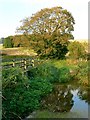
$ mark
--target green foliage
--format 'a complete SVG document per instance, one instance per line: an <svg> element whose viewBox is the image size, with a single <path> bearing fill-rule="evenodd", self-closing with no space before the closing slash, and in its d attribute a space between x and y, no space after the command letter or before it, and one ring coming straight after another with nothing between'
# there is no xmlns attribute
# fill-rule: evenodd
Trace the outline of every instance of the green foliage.
<svg viewBox="0 0 90 120"><path fill-rule="evenodd" d="M14 37L13 35L13 39L12 43L13 41L13 46L16 47L26 47L30 46L29 37L28 35L28 37L24 35L15 35Z"/></svg>
<svg viewBox="0 0 90 120"><path fill-rule="evenodd" d="M17 35L15 36L13 36L13 40L12 43L13 41L13 46L16 47L20 47L21 45L21 41L20 37L22 36Z"/></svg>
<svg viewBox="0 0 90 120"><path fill-rule="evenodd" d="M76 41L69 43L68 48L69 52L69 56L74 59L85 58L86 54L85 48L80 42Z"/></svg>
<svg viewBox="0 0 90 120"><path fill-rule="evenodd" d="M50 63L46 63L48 62L44 63L39 66L37 67L39 68L34 68L29 71L28 74L29 77L34 78L39 77L40 78L47 79L47 81L49 81L51 83L60 82L61 83L69 81L71 77L70 74L69 68L65 67L58 68L53 65Z"/></svg>
<svg viewBox="0 0 90 120"><path fill-rule="evenodd" d="M27 34L30 34L30 32L35 33L41 33L39 34L47 33L52 34L52 33L57 31L59 33L68 33L74 30L73 26L74 22L74 19L70 12L69 13L66 9L65 11L62 7L51 7L53 8L48 8L40 9L42 10L34 14L30 17L28 17L22 20L21 22L23 23L21 27L17 29L19 30L17 31L20 31ZM64 23L63 21L64 19Z"/></svg>
<svg viewBox="0 0 90 120"><path fill-rule="evenodd" d="M60 72L59 77L59 82L63 83L68 81L71 80L72 77L71 77L69 68L67 67L61 67L59 70L59 74Z"/></svg>
<svg viewBox="0 0 90 120"><path fill-rule="evenodd" d="M30 39L30 45L31 43L33 47L41 58L45 57L48 58L56 58L60 59L64 58L68 50L67 49L68 41L69 39L73 39L73 35L72 35L71 31L75 30L74 29L73 25L75 24L74 21L74 19L70 12L69 12L61 7L55 7L51 8L47 8L43 9L35 14L32 15L32 17L24 18L26 19L22 20L22 25L19 29L18 27L18 31L22 32L26 35L28 36L29 35L32 33L32 39Z"/></svg>
<svg viewBox="0 0 90 120"><path fill-rule="evenodd" d="M2 73L3 73L2 75L3 79L2 90L2 94L4 98L2 103L3 111L3 119L6 120L15 119L19 119L19 117L23 118L25 117L31 112L39 108L40 106L40 104L41 98L47 94L52 91L52 86L48 81L44 80L41 78L37 78L29 80L23 73L21 69L19 68L10 68L12 69L3 70Z"/></svg>
<svg viewBox="0 0 90 120"><path fill-rule="evenodd" d="M43 97L52 91L52 87L53 88L51 83L48 81L46 80L48 79L44 79L41 77L37 77L33 78L30 82L30 88L33 90L37 91L41 98L42 97Z"/></svg>
<svg viewBox="0 0 90 120"><path fill-rule="evenodd" d="M23 72L18 68L10 68L12 69L3 70L2 73L3 73L2 75L3 79L2 88L3 95L5 99L4 99L2 104L3 106L3 114L6 118L7 120L16 118L18 117L13 114L15 114L19 116L21 116L21 114L25 115L23 114L26 113L26 110L27 112L29 108L30 110L30 104L28 104L28 106L27 107L27 103L29 103L31 97L30 98L30 94L27 88L28 86L28 81L27 77L23 76L25 75L21 73ZM27 98L29 99L24 99Z"/></svg>
<svg viewBox="0 0 90 120"><path fill-rule="evenodd" d="M77 78L80 79L80 80L82 83L84 79L85 80L87 81L88 80L88 76L90 67L88 66L88 62L83 62L79 63L78 67L78 71L79 71L77 75Z"/></svg>
<svg viewBox="0 0 90 120"><path fill-rule="evenodd" d="M5 38L4 38L3 42L4 40L4 47L6 48L19 47L30 47L30 43L29 39L33 38L32 37L32 36L27 35L29 36L23 35L16 35L14 36L9 36Z"/></svg>
<svg viewBox="0 0 90 120"><path fill-rule="evenodd" d="M40 79L40 77L44 79L48 79L46 80L52 82L50 83L57 81L58 77L58 72L57 68L52 65L49 63L44 63L40 65L36 68L31 69L29 72L29 77L39 77Z"/></svg>
<svg viewBox="0 0 90 120"><path fill-rule="evenodd" d="M41 58L45 58L43 57L48 58L54 58L61 59L65 58L65 54L69 51L67 49L68 41L71 37L72 39L72 36L68 34L64 33L63 35L59 34L56 32L55 32L50 35L46 33L47 34L42 35L42 33L40 36L40 34L32 36L34 37L32 38L36 40L32 41L32 45L34 50L37 52L40 57Z"/></svg>
<svg viewBox="0 0 90 120"><path fill-rule="evenodd" d="M10 36L6 38L4 38L4 43L3 44L5 48L12 48L13 46L12 40L13 38L14 37Z"/></svg>

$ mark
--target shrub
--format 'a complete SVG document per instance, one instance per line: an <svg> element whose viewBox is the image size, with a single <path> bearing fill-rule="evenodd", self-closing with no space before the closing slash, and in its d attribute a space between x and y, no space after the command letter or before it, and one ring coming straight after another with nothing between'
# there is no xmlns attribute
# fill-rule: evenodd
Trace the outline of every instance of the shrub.
<svg viewBox="0 0 90 120"><path fill-rule="evenodd" d="M12 40L12 36L10 36L4 39L4 43L3 44L5 48L12 48L13 46Z"/></svg>
<svg viewBox="0 0 90 120"><path fill-rule="evenodd" d="M48 81L46 80L48 79L39 78L41 77L37 77L31 80L30 81L30 88L33 90L37 90L41 98L42 97L46 95L51 92L53 87L52 88L52 84Z"/></svg>
<svg viewBox="0 0 90 120"><path fill-rule="evenodd" d="M4 120L19 119L20 117L23 118L29 114L31 112L39 108L40 106L40 102L43 96L47 95L48 93L52 91L52 85L46 80L41 78L37 78L31 79L30 80L24 75L23 71L19 68L9 68L11 69L3 70L2 71L3 82L2 87L2 94L4 98L3 103L2 101L3 113L3 118Z"/></svg>
<svg viewBox="0 0 90 120"><path fill-rule="evenodd" d="M59 77L59 82L63 83L68 81L71 80L72 77L71 77L69 68L67 67L61 67L59 70L59 74L60 72Z"/></svg>
<svg viewBox="0 0 90 120"><path fill-rule="evenodd" d="M11 69L3 70L2 75L3 80L2 85L2 94L4 97L5 98L2 103L3 109L3 116L5 116L4 119L16 119L17 116L22 116L20 115L26 113L26 109L27 111L30 107L28 104L28 109L27 106L28 103L29 105L29 101L31 97L29 97L29 95L27 91L28 91L28 80L26 76L24 76L24 75L21 70L22 69L16 68L9 68ZM24 97L26 98L23 98Z"/></svg>
<svg viewBox="0 0 90 120"><path fill-rule="evenodd" d="M78 78L80 83L83 84L87 84L88 86L88 77L90 66L89 68L88 62L82 62L80 63L79 63L78 67L78 71L79 71L76 77Z"/></svg>
<svg viewBox="0 0 90 120"><path fill-rule="evenodd" d="M69 57L74 59L85 58L86 57L86 53L85 48L80 42L76 41L69 43L68 47L69 53Z"/></svg>
<svg viewBox="0 0 90 120"><path fill-rule="evenodd" d="M28 77L33 77L33 78L37 77L45 79L47 79L47 81L52 83L57 81L58 79L58 75L59 77L58 73L58 69L51 64L46 62L47 63L44 63L40 65L36 68L31 69L28 74L30 76Z"/></svg>
<svg viewBox="0 0 90 120"><path fill-rule="evenodd" d="M65 82L69 81L71 77L69 68L68 67L64 67L58 68L51 64L52 63L47 63L47 62L43 64L42 63L39 67L38 65L38 68L34 68L29 71L29 74L28 72L29 77L33 78L37 77L45 79L47 79L47 81L52 82L50 83L61 82Z"/></svg>
<svg viewBox="0 0 90 120"><path fill-rule="evenodd" d="M36 109L40 106L39 102L39 98L38 95L39 97L38 91L32 90L34 91L30 90L29 83L29 81L27 77L22 73L21 69L17 68L10 68L12 69L3 70L3 76L2 74L3 79L2 88L2 94L4 97L5 98L2 103L3 111L3 119L9 120L10 119L18 119L17 115L18 116L25 117L25 115L32 111Z"/></svg>

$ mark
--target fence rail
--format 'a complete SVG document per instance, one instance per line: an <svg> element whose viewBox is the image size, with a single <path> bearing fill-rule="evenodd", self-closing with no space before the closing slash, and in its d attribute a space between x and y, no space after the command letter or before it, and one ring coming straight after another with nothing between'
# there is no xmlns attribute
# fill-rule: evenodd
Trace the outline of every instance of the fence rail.
<svg viewBox="0 0 90 120"><path fill-rule="evenodd" d="M17 67L17 66L23 69L23 70L27 70L33 67L38 67L36 66L40 64L44 61L43 60L35 59L22 59L18 61L13 60L12 62L6 64L2 64L2 68L5 69L12 68L13 67Z"/></svg>

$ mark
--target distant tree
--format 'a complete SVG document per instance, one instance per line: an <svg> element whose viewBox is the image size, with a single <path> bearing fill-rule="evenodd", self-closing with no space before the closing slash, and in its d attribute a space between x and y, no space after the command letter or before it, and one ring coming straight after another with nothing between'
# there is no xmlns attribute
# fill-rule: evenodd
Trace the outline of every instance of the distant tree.
<svg viewBox="0 0 90 120"><path fill-rule="evenodd" d="M13 36L9 36L5 38L4 37L4 41L3 46L6 48L12 48L13 46L12 39L13 41Z"/></svg>
<svg viewBox="0 0 90 120"><path fill-rule="evenodd" d="M3 44L4 42L4 38L2 38L4 37L0 38L0 44Z"/></svg>
<svg viewBox="0 0 90 120"><path fill-rule="evenodd" d="M18 33L19 31L27 35L33 34L32 35L32 40L29 41L33 44L33 48L35 49L39 56L43 57L58 58L63 58L67 52L68 51L67 49L68 41L69 39L73 39L73 35L72 35L71 31L75 30L74 29L73 25L75 24L74 19L70 12L69 12L61 7L55 7L51 8L47 8L43 9L35 14L31 15L33 16L31 17L26 18L21 21L23 25L18 28Z"/></svg>
<svg viewBox="0 0 90 120"><path fill-rule="evenodd" d="M68 48L69 52L69 56L74 59L85 58L86 54L85 47L82 45L83 44L77 41L75 41L70 43L69 42Z"/></svg>
<svg viewBox="0 0 90 120"><path fill-rule="evenodd" d="M15 47L26 47L30 46L29 37L29 35L27 39L27 36L23 35L15 35L14 37L13 35L13 40L12 40L14 48Z"/></svg>
<svg viewBox="0 0 90 120"><path fill-rule="evenodd" d="M20 35L15 35L14 37L13 35L13 39L12 43L13 41L13 46L16 47L20 47L21 46L21 42Z"/></svg>

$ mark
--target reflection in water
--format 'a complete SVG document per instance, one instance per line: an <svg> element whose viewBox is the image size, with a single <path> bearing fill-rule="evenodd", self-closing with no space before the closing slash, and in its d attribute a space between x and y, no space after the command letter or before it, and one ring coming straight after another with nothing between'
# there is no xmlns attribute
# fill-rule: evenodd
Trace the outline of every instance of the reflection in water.
<svg viewBox="0 0 90 120"><path fill-rule="evenodd" d="M82 117L83 117L87 118L88 116L88 105L90 105L90 89L89 89L86 87L70 85L56 85L54 90L53 93L52 93L46 97L42 100L42 108L45 109L50 110L48 111L59 112L68 112L68 116L69 114L70 113L75 114L75 116Z"/></svg>
<svg viewBox="0 0 90 120"><path fill-rule="evenodd" d="M90 88L89 88L82 86L79 85L75 83L68 83L70 84L62 85L55 85L55 88L53 92L42 100L42 109L38 111L34 117L37 118L87 118L89 117L88 112L88 106L90 110Z"/></svg>
<svg viewBox="0 0 90 120"><path fill-rule="evenodd" d="M73 98L72 100L73 96L73 95L70 91L69 87L68 86L64 86L60 85L62 86L58 85L60 86L57 85L54 90L55 91L48 96L49 97L44 98L44 100L42 100L42 104L43 108L46 108L51 111L56 112L66 112L70 111L74 103Z"/></svg>
<svg viewBox="0 0 90 120"><path fill-rule="evenodd" d="M80 91L80 89L77 89L73 91L72 89L71 91L73 95L74 104L71 110L71 112L76 113L80 116L86 118L88 117L88 104L84 101L86 100L81 100L79 95L78 95Z"/></svg>
<svg viewBox="0 0 90 120"><path fill-rule="evenodd" d="M90 104L90 88L81 88L78 93L79 98L82 100L83 100L89 104Z"/></svg>

